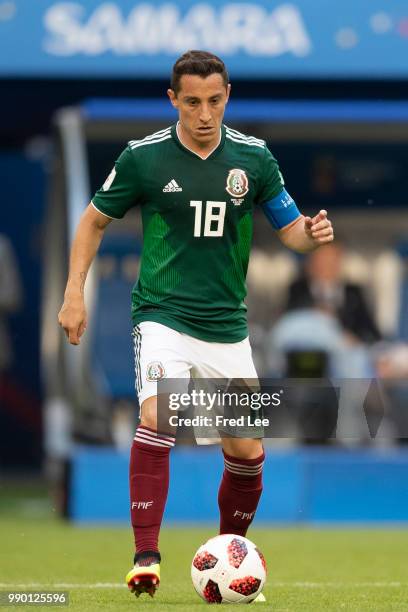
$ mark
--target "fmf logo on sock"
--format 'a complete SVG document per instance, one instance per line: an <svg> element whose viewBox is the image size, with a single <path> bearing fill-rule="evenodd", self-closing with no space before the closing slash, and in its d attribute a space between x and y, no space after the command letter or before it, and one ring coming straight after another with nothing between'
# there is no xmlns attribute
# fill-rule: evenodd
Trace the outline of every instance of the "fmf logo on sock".
<svg viewBox="0 0 408 612"><path fill-rule="evenodd" d="M152 506L153 505L153 501L139 501L137 502L132 502L131 510L132 509L140 509L145 510Z"/></svg>
<svg viewBox="0 0 408 612"><path fill-rule="evenodd" d="M253 517L255 513L255 511L251 512L252 513L247 513L237 510L236 510L234 514L234 517L238 517L242 519L243 520L251 520Z"/></svg>

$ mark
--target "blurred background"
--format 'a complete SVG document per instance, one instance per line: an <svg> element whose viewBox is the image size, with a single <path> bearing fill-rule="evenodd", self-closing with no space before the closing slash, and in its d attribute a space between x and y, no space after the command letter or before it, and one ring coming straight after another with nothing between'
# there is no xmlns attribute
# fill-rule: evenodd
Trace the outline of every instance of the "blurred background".
<svg viewBox="0 0 408 612"><path fill-rule="evenodd" d="M408 453L408 227L406 178L408 174L408 6L404 0L345 1L340 11L327 12L326 0L221 2L213 0L125 1L0 0L0 479L0 504L30 504L40 512L52 505L55 512L75 520L127 520L127 456L137 416L130 314L130 289L137 278L142 239L138 210L110 225L86 286L90 324L80 349L68 346L56 321L66 281L68 251L79 217L128 140L142 137L175 121L176 116L166 98L171 68L178 56L188 49L207 49L223 57L229 70L233 90L225 121L238 130L264 139L279 162L289 192L306 215L327 209L336 229L336 243L303 258L284 249L264 217L256 210L253 248L248 277L248 312L255 361L260 377L326 380L325 393L310 386L297 396L290 425L267 442L270 467L259 519L291 521L338 520L408 521ZM216 520L216 507L208 493L213 470L222 468L215 448L191 449L182 444L173 454L173 478L167 516L177 520ZM196 469L190 483L181 466L193 461ZM106 487L115 493L101 505L98 501ZM195 486L198 471L204 484L198 492Z"/></svg>

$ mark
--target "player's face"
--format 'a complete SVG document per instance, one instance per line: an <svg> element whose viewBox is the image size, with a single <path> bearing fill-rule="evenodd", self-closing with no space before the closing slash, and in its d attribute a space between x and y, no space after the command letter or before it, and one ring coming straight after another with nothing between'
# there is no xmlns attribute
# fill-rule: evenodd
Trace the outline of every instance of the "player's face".
<svg viewBox="0 0 408 612"><path fill-rule="evenodd" d="M212 146L218 141L219 133L230 91L230 84L226 87L220 74L215 73L203 78L197 75L182 75L180 82L180 88L177 94L172 90L168 90L169 97L173 105L179 112L179 120L183 135L191 142L203 148Z"/></svg>

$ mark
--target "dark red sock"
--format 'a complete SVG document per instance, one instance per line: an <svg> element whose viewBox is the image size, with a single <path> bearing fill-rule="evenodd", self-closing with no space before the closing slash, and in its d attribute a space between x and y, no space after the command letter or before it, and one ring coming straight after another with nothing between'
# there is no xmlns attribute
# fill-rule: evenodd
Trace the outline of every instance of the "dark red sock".
<svg viewBox="0 0 408 612"><path fill-rule="evenodd" d="M131 519L134 535L136 549L138 553L145 551L158 551L158 539L168 491L169 479L169 453L175 442L175 438L167 435L163 435L147 427L140 425L137 429L131 450L130 459L130 485Z"/></svg>
<svg viewBox="0 0 408 612"><path fill-rule="evenodd" d="M245 536L255 514L262 491L262 470L265 457L264 453L255 459L242 459L230 456L224 452L224 471L218 495L218 501L220 512L220 534L230 533Z"/></svg>

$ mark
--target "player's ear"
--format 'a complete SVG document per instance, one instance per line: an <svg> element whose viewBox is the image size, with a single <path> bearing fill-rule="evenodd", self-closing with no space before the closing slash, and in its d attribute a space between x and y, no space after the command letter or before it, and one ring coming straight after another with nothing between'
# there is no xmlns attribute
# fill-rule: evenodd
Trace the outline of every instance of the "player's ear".
<svg viewBox="0 0 408 612"><path fill-rule="evenodd" d="M167 94L173 107L178 108L178 103L176 93L170 87L167 91Z"/></svg>
<svg viewBox="0 0 408 612"><path fill-rule="evenodd" d="M229 82L226 88L226 92L227 94L226 98L226 102L228 102L231 90L231 85Z"/></svg>

